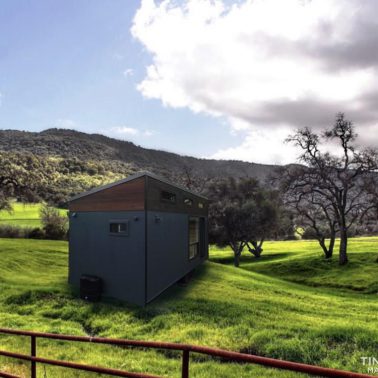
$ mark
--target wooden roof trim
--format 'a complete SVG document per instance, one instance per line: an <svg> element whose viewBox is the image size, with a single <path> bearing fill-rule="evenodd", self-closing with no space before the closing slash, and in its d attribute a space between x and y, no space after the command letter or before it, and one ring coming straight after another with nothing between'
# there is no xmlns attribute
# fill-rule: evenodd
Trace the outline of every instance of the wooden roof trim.
<svg viewBox="0 0 378 378"><path fill-rule="evenodd" d="M127 178L119 180L115 182L104 185L90 190L77 195L71 198L68 202L71 202L96 193L113 187L119 185L132 181L145 176L150 177L164 183L193 195L204 200L208 201L209 200L205 197L187 189L178 185L174 184L163 178L152 173L148 172L141 172L136 174L129 176Z"/></svg>

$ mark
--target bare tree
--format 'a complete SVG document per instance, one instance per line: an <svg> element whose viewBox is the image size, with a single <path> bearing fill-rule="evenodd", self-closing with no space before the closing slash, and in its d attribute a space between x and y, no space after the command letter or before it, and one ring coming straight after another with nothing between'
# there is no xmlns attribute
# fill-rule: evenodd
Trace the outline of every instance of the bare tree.
<svg viewBox="0 0 378 378"><path fill-rule="evenodd" d="M291 178L286 184L286 190L290 193L310 193L315 195L318 202L322 204L331 211L336 220L340 236L339 265L345 265L348 260L347 252L348 232L353 224L363 219L374 206L372 195L367 188L373 183L377 184L378 156L377 150L371 149L358 150L354 143L357 137L352 122L345 119L344 114L338 113L334 126L320 135L313 132L308 128L298 130L295 134L288 137L287 141L293 143L303 151L298 160L305 164L292 167ZM336 142L339 146L340 151L334 154L320 151L323 142ZM337 146L333 147L335 151Z"/></svg>
<svg viewBox="0 0 378 378"><path fill-rule="evenodd" d="M206 188L210 181L214 179L207 176L203 176L199 171L194 169L190 164L183 163L179 169L175 171L168 171L162 174L165 178L166 177L169 181L174 182L182 187L200 194L204 192Z"/></svg>
<svg viewBox="0 0 378 378"><path fill-rule="evenodd" d="M304 226L308 229L312 230L316 239L323 250L325 258L332 258L336 237L338 230L338 223L331 204L323 201L321 197L316 193L303 191L301 188L297 191L295 187L291 187L291 189L284 197L285 204L294 210L297 215L297 220L301 226ZM293 178L289 172L286 173L286 183L290 183Z"/></svg>
<svg viewBox="0 0 378 378"><path fill-rule="evenodd" d="M195 170L191 165L184 163L182 167L182 171L181 176L182 186L183 186L189 190L199 193L203 193L206 187L209 182L210 178L206 176L204 176L195 171Z"/></svg>

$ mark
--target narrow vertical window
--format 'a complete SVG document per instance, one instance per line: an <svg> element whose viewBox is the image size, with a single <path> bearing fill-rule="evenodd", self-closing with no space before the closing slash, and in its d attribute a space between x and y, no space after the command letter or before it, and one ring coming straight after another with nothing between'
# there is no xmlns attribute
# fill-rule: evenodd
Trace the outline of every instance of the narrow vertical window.
<svg viewBox="0 0 378 378"><path fill-rule="evenodd" d="M189 259L191 260L197 257L199 253L200 241L199 219L199 218L194 217L190 217L189 220Z"/></svg>

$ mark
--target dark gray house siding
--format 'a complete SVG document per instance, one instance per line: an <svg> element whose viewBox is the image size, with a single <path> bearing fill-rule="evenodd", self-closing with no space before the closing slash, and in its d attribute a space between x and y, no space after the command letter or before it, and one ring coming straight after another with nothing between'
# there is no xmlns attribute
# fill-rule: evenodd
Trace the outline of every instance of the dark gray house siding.
<svg viewBox="0 0 378 378"><path fill-rule="evenodd" d="M191 260L189 258L189 240L188 236L189 220L189 214L147 212L147 228L148 232L147 239L147 302L154 298L167 288L174 282L185 276L208 257L207 244L204 246L202 256L200 254ZM205 229L204 233L207 233Z"/></svg>
<svg viewBox="0 0 378 378"><path fill-rule="evenodd" d="M100 277L104 283L103 290L103 295L141 305L145 304L145 268L145 211L129 212L80 212L70 216L69 259L69 283L79 287L81 275L88 274ZM128 221L129 227L129 236L112 235L109 231L109 223L114 220Z"/></svg>
<svg viewBox="0 0 378 378"><path fill-rule="evenodd" d="M208 202L205 198L166 182L153 175L143 173L126 180L97 189L75 198L70 202L69 273L69 283L79 287L81 276L88 274L100 277L104 284L104 295L140 305L144 305L153 299L208 258L207 221L207 206ZM111 223L127 224L127 232L117 234L111 233ZM167 201L162 197L162 193L174 196L175 201Z"/></svg>

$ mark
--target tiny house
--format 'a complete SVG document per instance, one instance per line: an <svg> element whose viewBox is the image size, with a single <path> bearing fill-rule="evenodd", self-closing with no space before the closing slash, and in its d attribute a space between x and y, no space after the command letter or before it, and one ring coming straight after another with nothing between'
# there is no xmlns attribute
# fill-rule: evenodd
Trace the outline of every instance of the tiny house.
<svg viewBox="0 0 378 378"><path fill-rule="evenodd" d="M204 197L168 182L164 179L149 173L140 173L119 181L97 188L72 198L69 204L69 283L79 288L81 277L87 275L99 277L103 284L103 295L141 305L148 303L177 281L184 277L208 258L207 216L208 212L208 200Z"/></svg>

